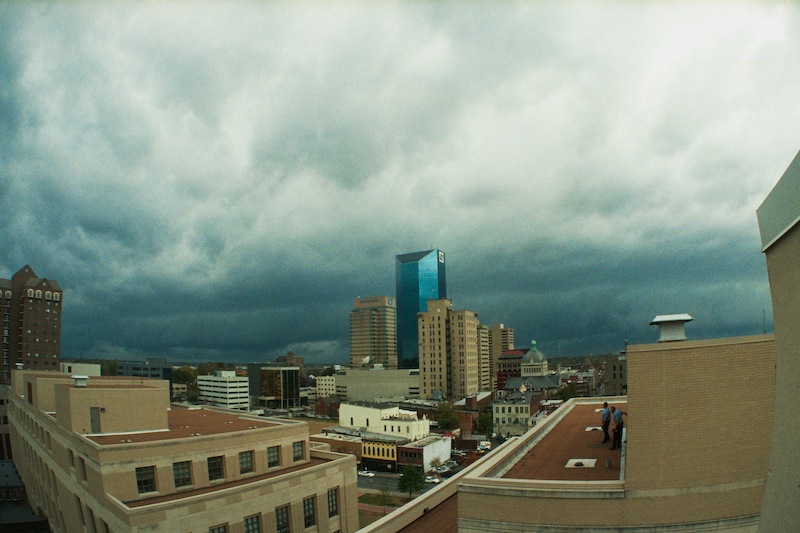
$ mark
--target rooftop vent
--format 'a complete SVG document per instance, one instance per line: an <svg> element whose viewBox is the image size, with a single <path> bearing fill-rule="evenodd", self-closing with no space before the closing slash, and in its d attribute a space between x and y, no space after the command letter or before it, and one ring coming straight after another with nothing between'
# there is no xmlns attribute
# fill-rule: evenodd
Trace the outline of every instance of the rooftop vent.
<svg viewBox="0 0 800 533"><path fill-rule="evenodd" d="M597 458L586 458L584 459L569 459L565 467L568 468L594 468L596 463Z"/></svg>
<svg viewBox="0 0 800 533"><path fill-rule="evenodd" d="M21 362L15 362L16 370L23 370L24 368L24 364Z"/></svg>
<svg viewBox="0 0 800 533"><path fill-rule="evenodd" d="M649 324L659 326L660 337L658 342L665 342L686 340L685 327L685 323L693 320L693 317L688 314L675 314L671 315L657 315Z"/></svg>
<svg viewBox="0 0 800 533"><path fill-rule="evenodd" d="M74 381L74 386L77 387L86 388L88 385L88 381L89 377L86 375L73 375L72 377Z"/></svg>

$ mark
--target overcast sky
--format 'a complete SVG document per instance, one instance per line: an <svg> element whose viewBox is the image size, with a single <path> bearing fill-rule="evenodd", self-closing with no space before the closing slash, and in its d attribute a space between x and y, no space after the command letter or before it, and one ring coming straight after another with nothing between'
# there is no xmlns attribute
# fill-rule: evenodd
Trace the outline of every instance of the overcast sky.
<svg viewBox="0 0 800 533"><path fill-rule="evenodd" d="M39 276L58 280L65 291L61 357L136 359L163 355L174 361L265 361L292 350L312 361L346 362L349 349L348 318L355 296L394 295L395 255L437 247L446 252L448 291L455 308L475 310L484 324L502 323L515 329L517 348L535 339L548 357L622 351L626 332L631 343L655 342L658 330L648 324L657 314L690 313L690 338L753 334L772 329L771 301L755 212L800 148L800 5L795 2L473 2L303 2L1 3L0 8L0 277L8 277L28 263Z"/></svg>

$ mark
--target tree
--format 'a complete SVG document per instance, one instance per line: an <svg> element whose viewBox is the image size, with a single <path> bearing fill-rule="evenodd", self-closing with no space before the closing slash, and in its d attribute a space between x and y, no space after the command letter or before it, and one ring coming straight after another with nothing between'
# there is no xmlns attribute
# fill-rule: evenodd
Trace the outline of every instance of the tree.
<svg viewBox="0 0 800 533"><path fill-rule="evenodd" d="M565 401L576 396L577 396L576 390L574 385L570 384L560 388L553 396L554 399L559 399Z"/></svg>
<svg viewBox="0 0 800 533"><path fill-rule="evenodd" d="M409 498L412 496L412 492L421 491L424 487L424 475L421 469L408 465L403 468L400 479L398 481L398 490L402 492L408 492Z"/></svg>
<svg viewBox="0 0 800 533"><path fill-rule="evenodd" d="M453 409L452 403L440 403L437 409L437 419L439 423L439 427L444 430L451 430L459 427L459 420Z"/></svg>
<svg viewBox="0 0 800 533"><path fill-rule="evenodd" d="M187 385L192 383L196 380L196 376L195 371L190 367L186 366L182 366L178 368L173 370L172 379L174 383L187 384Z"/></svg>
<svg viewBox="0 0 800 533"><path fill-rule="evenodd" d="M432 469L436 469L442 465L442 461L439 457L435 457L430 460L430 465Z"/></svg>
<svg viewBox="0 0 800 533"><path fill-rule="evenodd" d="M491 412L485 412L479 414L477 425L477 432L480 434L484 434L488 436L492 434L493 430L493 418Z"/></svg>

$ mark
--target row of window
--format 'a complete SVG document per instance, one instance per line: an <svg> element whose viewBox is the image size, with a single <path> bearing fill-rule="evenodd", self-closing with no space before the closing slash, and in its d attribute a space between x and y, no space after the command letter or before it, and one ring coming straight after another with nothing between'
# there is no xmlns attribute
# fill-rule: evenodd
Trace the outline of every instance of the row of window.
<svg viewBox="0 0 800 533"><path fill-rule="evenodd" d="M302 503L303 509L303 520L304 528L314 527L317 523L317 513L316 496L311 496L303 499ZM289 533L291 529L291 513L290 505L285 505L275 509L275 520L277 533ZM339 515L339 493L338 488L334 488L327 491L328 517L331 518ZM262 529L262 524L261 515L258 514L244 518L244 529L245 533L261 533ZM229 528L228 524L219 524L209 528L209 533L229 533Z"/></svg>
<svg viewBox="0 0 800 533"><path fill-rule="evenodd" d="M135 474L138 494L153 492L158 490L157 484L156 465L135 468ZM172 464L174 488L184 487L193 485L192 468L192 461L181 461ZM225 456L207 457L206 464L209 482L226 478L225 469ZM255 472L255 450L249 450L238 453L239 474L241 475ZM266 451L268 468L280 466L280 446L270 446ZM293 461L303 460L305 456L304 441L292 442L292 455Z"/></svg>

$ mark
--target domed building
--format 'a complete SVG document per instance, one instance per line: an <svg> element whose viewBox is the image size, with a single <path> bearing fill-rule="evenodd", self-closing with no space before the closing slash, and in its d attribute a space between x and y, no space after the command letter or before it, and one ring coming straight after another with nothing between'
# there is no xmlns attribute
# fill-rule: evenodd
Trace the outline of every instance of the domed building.
<svg viewBox="0 0 800 533"><path fill-rule="evenodd" d="M531 340L531 349L523 355L521 362L520 374L522 378L533 376L543 376L548 374L548 363L545 355L537 349L537 344L535 340Z"/></svg>

